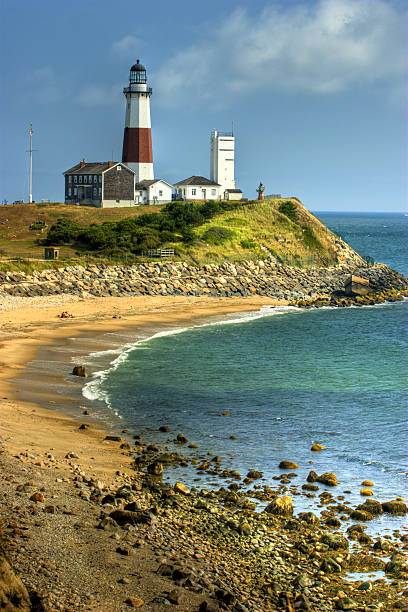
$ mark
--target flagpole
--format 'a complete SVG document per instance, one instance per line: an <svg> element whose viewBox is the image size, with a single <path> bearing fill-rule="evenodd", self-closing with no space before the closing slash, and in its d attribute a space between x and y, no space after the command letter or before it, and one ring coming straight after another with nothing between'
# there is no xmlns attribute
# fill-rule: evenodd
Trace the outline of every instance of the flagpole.
<svg viewBox="0 0 408 612"><path fill-rule="evenodd" d="M30 137L30 146L29 151L30 155L29 170L29 203L32 203L32 151L33 153L32 144L32 138L33 132L32 127L32 123L30 123L30 129L29 133Z"/></svg>

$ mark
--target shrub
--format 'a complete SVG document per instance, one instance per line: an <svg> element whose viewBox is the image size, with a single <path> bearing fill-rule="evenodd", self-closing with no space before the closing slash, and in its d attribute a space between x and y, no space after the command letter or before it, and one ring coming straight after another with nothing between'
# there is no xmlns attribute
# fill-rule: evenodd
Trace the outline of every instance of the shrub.
<svg viewBox="0 0 408 612"><path fill-rule="evenodd" d="M312 229L306 226L304 227L303 228L303 239L304 243L312 249L318 250L318 251L323 249L322 245L314 233Z"/></svg>
<svg viewBox="0 0 408 612"><path fill-rule="evenodd" d="M52 225L49 230L46 237L45 244L50 245L58 245L65 244L71 242L76 239L78 234L82 229L70 220L63 218L58 218L57 223Z"/></svg>
<svg viewBox="0 0 408 612"><path fill-rule="evenodd" d="M241 247L247 249L253 249L257 247L257 243L250 239L245 239L240 242Z"/></svg>
<svg viewBox="0 0 408 612"><path fill-rule="evenodd" d="M211 227L203 234L202 239L207 242L214 245L219 245L227 240L232 239L235 234L233 231L226 228L214 226L215 227Z"/></svg>
<svg viewBox="0 0 408 612"><path fill-rule="evenodd" d="M290 201L284 201L279 205L278 209L281 213L286 215L291 220L296 223L298 220L297 210L295 205Z"/></svg>
<svg viewBox="0 0 408 612"><path fill-rule="evenodd" d="M29 227L30 230L42 230L46 225L44 221L37 221L32 223L31 223Z"/></svg>

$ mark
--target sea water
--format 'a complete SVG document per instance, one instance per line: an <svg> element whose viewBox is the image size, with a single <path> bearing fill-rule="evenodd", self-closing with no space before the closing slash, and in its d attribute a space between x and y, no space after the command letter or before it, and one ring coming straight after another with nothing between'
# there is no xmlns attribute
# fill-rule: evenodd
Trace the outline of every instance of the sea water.
<svg viewBox="0 0 408 612"><path fill-rule="evenodd" d="M406 478L407 322L407 305L405 301L369 307L329 308L306 310L291 308L263 308L259 312L231 317L226 321L158 334L129 348L85 386L84 395L103 402L107 410L121 417L121 425L159 442L164 439L157 429L162 425L170 426L172 438L181 431L203 451L219 455L223 466L232 467L243 475L250 469L262 470L267 484L273 484L271 477L279 473L278 464L283 459L295 461L299 466L297 483L302 484L309 470L335 472L340 483L335 492L352 491L345 496L353 503L361 503L360 489L362 480L373 480L376 499L383 500L405 495ZM362 214L318 213L319 218L360 253L385 263L406 275L408 271L406 256L407 218L397 214ZM178 478L191 485L207 486L206 476L199 483L195 470L180 468L166 474L172 479ZM298 496L295 503L298 510L311 507L312 501ZM317 441L327 448L321 452L311 452L310 447Z"/></svg>

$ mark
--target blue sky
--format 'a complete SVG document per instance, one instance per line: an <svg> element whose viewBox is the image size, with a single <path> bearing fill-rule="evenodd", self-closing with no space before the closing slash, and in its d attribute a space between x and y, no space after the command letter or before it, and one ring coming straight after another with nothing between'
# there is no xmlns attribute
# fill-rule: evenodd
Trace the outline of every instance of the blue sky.
<svg viewBox="0 0 408 612"><path fill-rule="evenodd" d="M28 199L28 128L31 120L34 130L34 164L33 197L60 201L63 197L63 172L84 157L89 161L120 160L125 112L123 87L127 85L130 66L139 58L148 70L148 81L153 90L151 106L155 175L172 183L195 174L209 176L209 137L212 129L229 130L233 120L236 139L236 179L245 196L253 199L260 180L266 185L266 192L298 196L311 210L380 211L398 212L404 210L407 195L406 64L406 0L268 0L206 0L205 4L183 0L143 2L124 0L116 4L106 0L28 1L3 0L0 7L2 96L1 101L1 173L0 200Z"/></svg>

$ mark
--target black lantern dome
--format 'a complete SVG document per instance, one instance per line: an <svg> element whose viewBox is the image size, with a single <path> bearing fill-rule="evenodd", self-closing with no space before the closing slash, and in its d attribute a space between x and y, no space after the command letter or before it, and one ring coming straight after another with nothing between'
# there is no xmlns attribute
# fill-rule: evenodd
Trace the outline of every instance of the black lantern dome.
<svg viewBox="0 0 408 612"><path fill-rule="evenodd" d="M146 68L142 65L138 59L136 63L131 67L130 72L130 84L144 84L147 82L146 73Z"/></svg>

